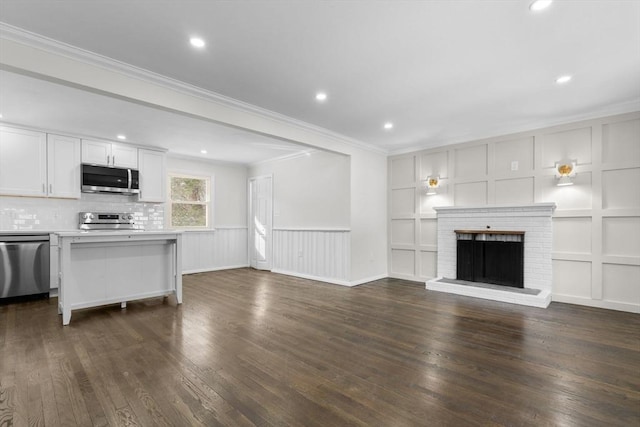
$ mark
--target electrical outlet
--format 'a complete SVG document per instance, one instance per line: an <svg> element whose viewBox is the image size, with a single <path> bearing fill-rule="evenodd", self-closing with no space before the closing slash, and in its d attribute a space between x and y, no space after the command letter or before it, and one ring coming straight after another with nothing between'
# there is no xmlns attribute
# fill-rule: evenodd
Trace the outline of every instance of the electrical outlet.
<svg viewBox="0 0 640 427"><path fill-rule="evenodd" d="M511 164L511 171L517 171L519 168L519 162L517 161L512 161Z"/></svg>
<svg viewBox="0 0 640 427"><path fill-rule="evenodd" d="M298 252L298 257L302 258L303 256L303 252L301 251Z"/></svg>

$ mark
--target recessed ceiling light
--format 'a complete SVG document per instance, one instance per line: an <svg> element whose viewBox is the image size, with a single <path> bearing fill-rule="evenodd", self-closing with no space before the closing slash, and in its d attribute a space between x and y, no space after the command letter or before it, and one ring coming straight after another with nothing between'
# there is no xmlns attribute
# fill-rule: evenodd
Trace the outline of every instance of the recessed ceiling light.
<svg viewBox="0 0 640 427"><path fill-rule="evenodd" d="M205 42L202 38L196 37L191 37L190 40L190 44L194 47L198 48L202 48L205 46Z"/></svg>
<svg viewBox="0 0 640 427"><path fill-rule="evenodd" d="M572 80L572 76L570 75L564 75L557 78L556 81L557 84L563 84L567 83Z"/></svg>
<svg viewBox="0 0 640 427"><path fill-rule="evenodd" d="M322 102L326 100L327 98L327 94L323 92L319 92L317 93L316 94L315 99L320 102Z"/></svg>
<svg viewBox="0 0 640 427"><path fill-rule="evenodd" d="M535 0L530 4L529 9L532 11L536 12L541 11L547 8L551 5L552 1L553 0Z"/></svg>
<svg viewBox="0 0 640 427"><path fill-rule="evenodd" d="M394 124L390 122L386 122L383 126L385 130L391 130L394 126Z"/></svg>
<svg viewBox="0 0 640 427"><path fill-rule="evenodd" d="M119 134L118 136L117 134L117 139L124 140L126 140L127 139L125 135L121 134Z"/></svg>
<svg viewBox="0 0 640 427"><path fill-rule="evenodd" d="M200 151L202 155L203 154L207 154L207 150L204 150L204 149Z"/></svg>

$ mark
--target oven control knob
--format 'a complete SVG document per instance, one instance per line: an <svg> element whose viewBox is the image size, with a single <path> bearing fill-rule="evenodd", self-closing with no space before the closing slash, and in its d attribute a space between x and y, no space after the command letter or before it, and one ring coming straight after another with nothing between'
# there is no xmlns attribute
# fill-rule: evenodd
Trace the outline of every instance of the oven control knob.
<svg viewBox="0 0 640 427"><path fill-rule="evenodd" d="M91 213L85 213L84 216L85 219L93 219L94 217L95 216Z"/></svg>
<svg viewBox="0 0 640 427"><path fill-rule="evenodd" d="M126 216L128 217L127 218L128 220L132 220L133 218L134 217L130 214Z"/></svg>

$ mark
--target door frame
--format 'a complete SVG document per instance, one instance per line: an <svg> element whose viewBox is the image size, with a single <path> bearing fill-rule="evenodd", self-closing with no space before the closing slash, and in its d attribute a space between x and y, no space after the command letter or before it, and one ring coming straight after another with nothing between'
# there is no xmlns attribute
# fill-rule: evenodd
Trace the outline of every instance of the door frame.
<svg viewBox="0 0 640 427"><path fill-rule="evenodd" d="M266 249L267 254L265 263L267 267L259 270L271 271L273 268L273 186L273 174L264 174L266 175L261 175L249 177L247 181L247 193L248 203L247 216L248 226L247 247L248 263L251 268L259 269L257 265L253 265L254 238L253 207L253 203L252 182L264 179L268 179L271 181L269 199L270 205L268 211L270 227L266 227L266 234L268 238Z"/></svg>

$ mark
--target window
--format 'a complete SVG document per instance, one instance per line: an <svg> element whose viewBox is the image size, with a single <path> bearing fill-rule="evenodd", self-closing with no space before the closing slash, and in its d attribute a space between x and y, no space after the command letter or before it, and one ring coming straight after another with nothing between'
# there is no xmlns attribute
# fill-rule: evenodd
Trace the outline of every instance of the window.
<svg viewBox="0 0 640 427"><path fill-rule="evenodd" d="M170 174L169 177L170 183L169 187L170 209L170 226L173 228L206 228L209 226L210 202L210 178L201 176L190 176L186 175Z"/></svg>

